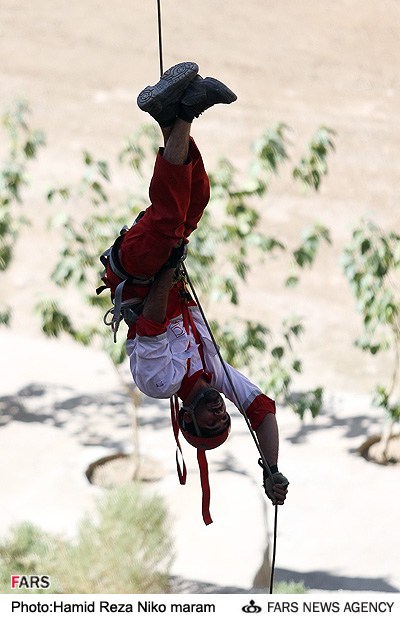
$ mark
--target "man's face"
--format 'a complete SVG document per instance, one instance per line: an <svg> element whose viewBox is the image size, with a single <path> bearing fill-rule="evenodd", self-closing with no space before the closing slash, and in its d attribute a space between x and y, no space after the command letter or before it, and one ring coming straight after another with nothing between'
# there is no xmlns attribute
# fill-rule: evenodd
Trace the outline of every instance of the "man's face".
<svg viewBox="0 0 400 618"><path fill-rule="evenodd" d="M224 401L220 393L214 389L207 392L205 398L201 400L197 407L195 412L197 423L200 429L206 429L216 434L220 433L227 427L229 418Z"/></svg>

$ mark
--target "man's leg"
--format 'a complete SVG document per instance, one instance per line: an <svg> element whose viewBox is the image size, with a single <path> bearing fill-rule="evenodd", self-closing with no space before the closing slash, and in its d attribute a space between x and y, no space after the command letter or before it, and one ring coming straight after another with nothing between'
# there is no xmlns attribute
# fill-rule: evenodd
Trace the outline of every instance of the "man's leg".
<svg viewBox="0 0 400 618"><path fill-rule="evenodd" d="M236 99L236 95L220 82L212 78L203 79L197 76L198 65L186 62L171 68L163 74L157 85L146 87L138 96L138 106L150 114L159 124L163 133L165 146L158 154L149 191L151 203L141 220L127 232L121 247L121 263L127 271L145 276L153 276L168 258L171 251L194 230L209 199L209 183L199 151L190 137L191 122L206 109L218 103L231 103Z"/></svg>
<svg viewBox="0 0 400 618"><path fill-rule="evenodd" d="M164 139L164 148L163 157L174 164L180 164L184 163L189 159L192 166L192 182L190 198L190 202L188 207L183 237L186 238L195 230L204 210L208 203L210 196L210 184L199 149L190 135L191 124L178 118L173 126L161 128ZM172 141L168 141L173 130Z"/></svg>
<svg viewBox="0 0 400 618"><path fill-rule="evenodd" d="M165 145L159 152L156 159L153 176L150 183L149 192L151 204L146 210L144 216L127 232L121 245L120 256L122 266L129 272L133 274L148 277L153 276L168 259L172 250L177 247L184 237L187 212L190 203L192 183L192 164L188 158L191 124L182 120L176 120L172 127L162 128Z"/></svg>
<svg viewBox="0 0 400 618"><path fill-rule="evenodd" d="M237 97L227 86L215 78L207 77L203 78L198 74L188 85L180 101L177 117L190 123L208 109L217 104L229 104L235 101ZM188 152L192 162L192 187L190 203L188 208L184 234L186 239L195 230L209 201L210 195L210 186L208 176L205 170L201 154L192 138Z"/></svg>
<svg viewBox="0 0 400 618"><path fill-rule="evenodd" d="M187 164L189 149L191 124L178 118L172 127L161 128L163 134L165 147L162 155L165 160L174 165L182 165Z"/></svg>
<svg viewBox="0 0 400 618"><path fill-rule="evenodd" d="M192 137L190 138L189 154L192 164L192 181L190 201L187 213L185 224L184 237L188 238L192 232L196 229L210 198L210 184L208 175L205 169L201 154Z"/></svg>

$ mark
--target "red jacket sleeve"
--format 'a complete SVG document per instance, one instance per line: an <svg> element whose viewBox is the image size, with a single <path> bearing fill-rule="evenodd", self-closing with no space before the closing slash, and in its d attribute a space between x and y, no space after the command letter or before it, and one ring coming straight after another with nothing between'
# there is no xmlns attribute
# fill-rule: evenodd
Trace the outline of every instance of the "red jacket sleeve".
<svg viewBox="0 0 400 618"><path fill-rule="evenodd" d="M246 413L249 419L252 429L256 430L264 419L267 414L270 413L275 414L276 410L275 402L267 396L263 394L257 396L246 410Z"/></svg>

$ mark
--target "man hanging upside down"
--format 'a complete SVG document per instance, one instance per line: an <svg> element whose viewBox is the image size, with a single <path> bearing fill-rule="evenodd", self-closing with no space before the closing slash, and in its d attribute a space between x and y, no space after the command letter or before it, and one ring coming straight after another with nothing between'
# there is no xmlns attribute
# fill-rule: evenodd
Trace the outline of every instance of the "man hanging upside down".
<svg viewBox="0 0 400 618"><path fill-rule="evenodd" d="M205 451L220 446L227 438L232 424L222 394L245 412L258 441L263 457L260 462L263 468L264 488L272 503L282 505L286 499L288 481L277 469L279 441L274 402L240 372L226 363L222 363L198 308L188 293L182 278L178 277L180 263L190 235L196 228L210 197L210 186L200 153L190 133L193 120L213 105L233 103L237 97L226 85L211 77L202 78L195 63L183 62L167 70L156 85L146 87L139 95L137 101L140 109L150 114L160 126L164 140L164 147L159 149L149 190L151 204L122 237L114 258L119 273L134 278L126 283L123 294L123 308L140 306L139 317L131 321L128 333L127 347L132 375L137 387L148 396L159 399L171 398L172 423L179 450L179 430L191 445L197 448L203 491L203 517L206 524L212 521L208 510L209 490ZM105 281L114 289L122 279L108 265ZM182 483L186 474L178 469Z"/></svg>

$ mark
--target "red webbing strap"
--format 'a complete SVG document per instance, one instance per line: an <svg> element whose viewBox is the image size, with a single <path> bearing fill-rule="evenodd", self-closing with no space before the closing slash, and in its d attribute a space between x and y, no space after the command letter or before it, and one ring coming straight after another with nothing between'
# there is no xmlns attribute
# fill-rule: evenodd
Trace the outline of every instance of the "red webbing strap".
<svg viewBox="0 0 400 618"><path fill-rule="evenodd" d="M179 406L179 402L177 396L173 395L170 399L171 419L175 440L177 445L176 452L176 459L177 471L180 484L182 485L186 484L187 471L181 447L179 440L179 425L178 420ZM182 467L181 467L179 459L179 453L182 459Z"/></svg>
<svg viewBox="0 0 400 618"><path fill-rule="evenodd" d="M209 509L210 505L210 490L208 470L208 465L206 457L206 451L201 449L197 449L197 458L199 466L202 491L202 514L204 522L207 525L211 524L213 520L212 520Z"/></svg>
<svg viewBox="0 0 400 618"><path fill-rule="evenodd" d="M181 305L182 311L183 322L185 330L188 336L189 336L190 332L189 323L189 310L186 302L182 299ZM190 356L187 361L187 373L189 373L191 361ZM190 345L190 343L188 339L187 349L189 349Z"/></svg>
<svg viewBox="0 0 400 618"><path fill-rule="evenodd" d="M182 295L181 298L181 305L183 320L184 327L187 334L190 335L190 328L191 328L194 338L198 346L199 353L202 361L204 371L206 372L204 355L202 342L194 321L192 314L190 310L188 302L186 297ZM186 286L182 281L181 286L182 290L186 291Z"/></svg>
<svg viewBox="0 0 400 618"><path fill-rule="evenodd" d="M202 342L195 323L191 312L188 306L186 306L186 311L187 315L186 319L190 325L193 334L196 342L198 345L198 350L201 358L204 371L206 371L205 361L203 347Z"/></svg>
<svg viewBox="0 0 400 618"><path fill-rule="evenodd" d="M201 486L202 490L202 514L204 523L208 525L212 523L209 507L210 507L210 490L208 468L208 464L205 450L201 449L197 449L197 458L199 466ZM191 313L187 303L182 301L182 314L185 331L189 336L191 329L198 347L199 352L202 362L204 371L206 370L202 343ZM179 428L178 419L178 413L179 409L178 400L175 394L175 414L174 412L175 424L173 420L175 439L182 455L178 439ZM176 454L178 475L180 479L180 470L178 466L178 449ZM186 478L186 467L184 467L185 474L184 481L180 483L184 485ZM189 371L190 365L190 357L188 360L187 371Z"/></svg>

